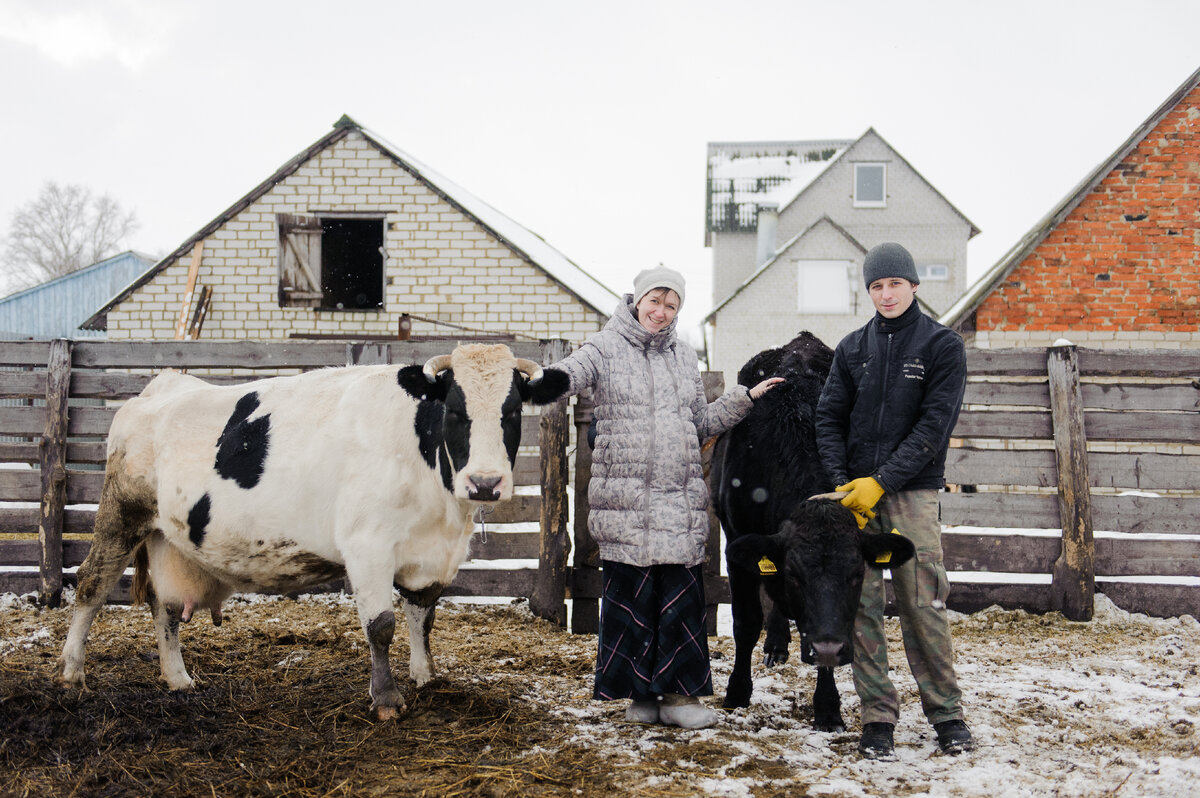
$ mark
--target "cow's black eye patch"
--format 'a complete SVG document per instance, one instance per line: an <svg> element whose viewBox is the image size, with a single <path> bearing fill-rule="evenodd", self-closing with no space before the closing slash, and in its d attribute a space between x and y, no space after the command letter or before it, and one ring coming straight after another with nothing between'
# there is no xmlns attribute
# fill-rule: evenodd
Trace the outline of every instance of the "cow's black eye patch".
<svg viewBox="0 0 1200 798"><path fill-rule="evenodd" d="M234 480L240 487L248 489L257 485L262 476L269 445L270 431L270 413L250 421L249 417L259 406L258 393L252 392L240 398L217 442L217 452L214 468L222 478Z"/></svg>
<svg viewBox="0 0 1200 798"><path fill-rule="evenodd" d="M211 505L211 497L206 492L192 507L188 515L189 539L198 549L202 544L210 521Z"/></svg>
<svg viewBox="0 0 1200 798"><path fill-rule="evenodd" d="M431 401L421 401L418 405L414 422L414 430L417 436L419 449L423 459L430 468L436 468L437 450L441 443L443 435L443 421L445 406L439 403Z"/></svg>

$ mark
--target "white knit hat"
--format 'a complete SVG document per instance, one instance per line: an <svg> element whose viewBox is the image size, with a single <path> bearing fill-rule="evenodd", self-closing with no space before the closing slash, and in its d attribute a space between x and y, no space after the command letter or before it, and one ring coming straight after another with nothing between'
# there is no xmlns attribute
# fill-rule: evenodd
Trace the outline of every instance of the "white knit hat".
<svg viewBox="0 0 1200 798"><path fill-rule="evenodd" d="M636 306L645 295L656 288L667 288L676 292L679 297L680 309L685 299L685 280L679 272L665 267L658 268L643 270L636 277L634 283L634 305Z"/></svg>

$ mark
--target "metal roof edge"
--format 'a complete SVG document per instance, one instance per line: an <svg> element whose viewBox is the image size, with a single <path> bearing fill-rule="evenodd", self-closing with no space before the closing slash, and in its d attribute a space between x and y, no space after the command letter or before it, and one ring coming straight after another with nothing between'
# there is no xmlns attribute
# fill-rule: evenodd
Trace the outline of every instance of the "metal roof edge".
<svg viewBox="0 0 1200 798"><path fill-rule="evenodd" d="M1155 109L1112 154L1098 165L1028 231L957 301L939 318L939 322L948 327L957 326L981 304L986 295L1034 250L1091 192L1186 96L1200 84L1200 69L1196 69L1162 104Z"/></svg>

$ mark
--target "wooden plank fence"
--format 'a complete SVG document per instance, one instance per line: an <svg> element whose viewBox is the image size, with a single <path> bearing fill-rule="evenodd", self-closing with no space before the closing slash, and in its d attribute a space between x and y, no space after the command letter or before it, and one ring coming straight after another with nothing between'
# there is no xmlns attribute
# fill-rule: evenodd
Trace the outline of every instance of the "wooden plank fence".
<svg viewBox="0 0 1200 798"><path fill-rule="evenodd" d="M946 468L951 491L942 495L942 521L952 526L942 538L948 571L990 577L954 581L949 604L957 610L971 611L993 604L1039 612L1056 609L1075 621L1091 619L1093 591L1103 592L1121 608L1161 616L1200 613L1200 450L1200 350L1089 350L1067 345L1045 349L968 350L969 383Z"/></svg>
<svg viewBox="0 0 1200 798"><path fill-rule="evenodd" d="M51 606L58 604L63 586L74 584L73 570L86 556L103 478L105 437L117 406L86 406L78 402L92 400L124 400L137 394L157 371L166 368L186 369L214 382L242 382L275 373L365 363L419 363L454 346L452 341L341 342L155 342L57 341L0 342L0 398L9 404L0 408L0 592L38 592L39 600ZM514 475L517 486L539 486L539 491L523 491L485 517L488 534L474 538L470 556L482 561L538 556L539 532L503 533L505 527L540 523L566 529L566 400L544 408L541 415L526 413ZM531 596L538 613L561 620L562 588L556 601L545 597L555 593L538 579L548 568L465 568L447 591L448 596ZM569 351L565 341L506 342L517 356L548 364ZM116 591L113 600L128 600L127 580ZM555 475L553 484L541 485L542 474ZM552 446L538 447L539 437L555 442Z"/></svg>
<svg viewBox="0 0 1200 798"><path fill-rule="evenodd" d="M967 612L994 604L1038 612L1059 609L1076 620L1091 617L1091 591L1100 590L1126 609L1157 615L1200 614L1200 534L1195 525L1200 499L1200 351L1103 351L1056 347L1020 350L968 350L970 381L946 469L951 491L942 495L945 559L955 578L949 606ZM104 439L114 408L77 406L77 400L120 400L136 394L156 369L239 371L205 378L240 382L264 373L368 362L418 363L452 345L447 342L125 343L81 342L0 342L0 369L0 392L0 399L25 399L26 407L0 407L0 487L0 591L36 591L51 604L85 555L102 478ZM572 630L593 633L598 623L599 557L586 529L590 450L585 443L574 446L574 485L568 483L571 425L576 441L584 441L591 408L579 400L569 420L565 401L526 417L522 442L540 441L538 452L518 455L517 484L539 486L494 510L472 544L472 559L447 591L448 596L528 596L535 613L563 625L572 600ZM713 518L705 573L710 609L728 601L718 526ZM510 344L518 355L549 364L568 350L564 342ZM539 567L471 567L496 560L536 561ZM705 374L710 397L723 389L719 375Z"/></svg>

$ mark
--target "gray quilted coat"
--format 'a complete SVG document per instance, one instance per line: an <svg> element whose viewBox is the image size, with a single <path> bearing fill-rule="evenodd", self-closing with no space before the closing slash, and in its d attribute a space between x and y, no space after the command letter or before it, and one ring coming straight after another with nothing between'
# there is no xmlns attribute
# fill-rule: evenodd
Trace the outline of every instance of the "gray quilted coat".
<svg viewBox="0 0 1200 798"><path fill-rule="evenodd" d="M701 466L701 442L730 428L747 415L752 405L746 386L735 386L711 404L707 404L694 349L676 337L675 322L653 335L634 318L632 295L626 295L603 330L590 337L578 350L552 366L569 374L571 394L592 389L598 427L588 494L590 506L589 531L598 544L601 558L638 566L662 564L696 565L703 562L708 531L708 493Z"/></svg>

